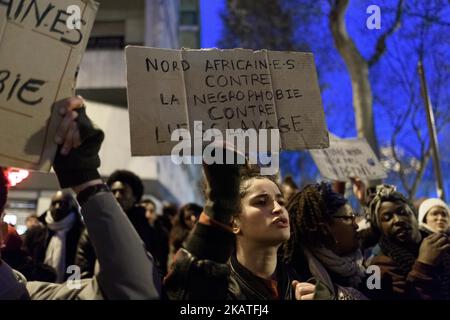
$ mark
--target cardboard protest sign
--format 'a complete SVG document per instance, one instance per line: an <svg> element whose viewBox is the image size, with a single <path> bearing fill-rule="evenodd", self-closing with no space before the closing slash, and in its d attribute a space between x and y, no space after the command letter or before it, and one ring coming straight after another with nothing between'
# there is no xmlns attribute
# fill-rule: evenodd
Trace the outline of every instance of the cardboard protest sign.
<svg viewBox="0 0 450 320"><path fill-rule="evenodd" d="M319 169L322 176L331 180L345 181L351 177L358 177L362 179L369 180L382 179L387 177L386 173L370 146L365 139L340 139L334 136L330 136L330 148L319 150L310 150L312 157Z"/></svg>
<svg viewBox="0 0 450 320"><path fill-rule="evenodd" d="M74 95L76 73L86 46L95 17L98 4L91 0L12 0L8 1L0 1L0 165L49 171L57 148L53 140L55 132L61 118L53 106L55 102Z"/></svg>
<svg viewBox="0 0 450 320"><path fill-rule="evenodd" d="M179 142L170 140L171 133L178 128L187 128L193 136L198 129L193 127L194 121L201 121L203 131L213 127L222 131L229 129L280 129L282 149L295 150L309 148L324 148L328 146L328 136L312 54L295 52L256 51L241 49L221 50L217 49L197 50L186 49L176 50L129 46L126 50L128 106L130 115L131 147L133 155L169 155L172 149Z"/></svg>

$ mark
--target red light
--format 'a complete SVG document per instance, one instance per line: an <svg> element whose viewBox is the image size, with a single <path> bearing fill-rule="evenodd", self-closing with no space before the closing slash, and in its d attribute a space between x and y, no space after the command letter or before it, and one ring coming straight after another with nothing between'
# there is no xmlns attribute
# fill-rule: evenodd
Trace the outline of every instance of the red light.
<svg viewBox="0 0 450 320"><path fill-rule="evenodd" d="M29 175L29 171L28 170L12 168L10 168L6 170L6 174L9 182L9 186L13 187L25 180Z"/></svg>

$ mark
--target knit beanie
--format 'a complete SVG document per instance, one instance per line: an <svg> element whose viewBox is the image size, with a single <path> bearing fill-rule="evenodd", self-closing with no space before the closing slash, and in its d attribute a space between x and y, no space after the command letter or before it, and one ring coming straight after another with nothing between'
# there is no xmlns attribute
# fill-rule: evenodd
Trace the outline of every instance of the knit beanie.
<svg viewBox="0 0 450 320"><path fill-rule="evenodd" d="M442 200L438 198L430 198L421 203L419 210L418 219L419 225L427 224L425 222L425 217L428 212L432 208L438 206L436 207L440 207L444 208L449 214L449 209L446 203Z"/></svg>

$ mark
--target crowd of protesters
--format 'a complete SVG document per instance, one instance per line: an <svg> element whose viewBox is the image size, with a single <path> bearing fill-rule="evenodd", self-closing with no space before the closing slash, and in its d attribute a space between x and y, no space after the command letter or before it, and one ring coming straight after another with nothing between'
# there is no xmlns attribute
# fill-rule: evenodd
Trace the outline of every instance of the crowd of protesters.
<svg viewBox="0 0 450 320"><path fill-rule="evenodd" d="M393 185L380 185L370 188L356 178L352 179L355 197L359 199L363 214L357 215L342 191L342 183L321 182L299 189L291 178L286 178L280 185L278 176L262 176L258 167L247 165L204 164L205 190L204 205L189 203L178 206L167 203L159 214L155 201L144 197L144 186L137 173L117 169L104 184L97 170L100 166L99 151L104 135L87 117L83 100L79 96L58 102L62 117L55 139L60 146L54 161L54 169L62 189L54 194L47 212L27 217L27 231L20 237L13 226L3 222L8 191L7 181L2 169L0 173L1 253L0 258L0 299L180 299L289 300L450 299L450 221L448 204L439 199L426 199L417 208ZM218 146L224 149L224 157L244 157L230 147ZM73 265L79 269L79 282L69 281Z"/></svg>

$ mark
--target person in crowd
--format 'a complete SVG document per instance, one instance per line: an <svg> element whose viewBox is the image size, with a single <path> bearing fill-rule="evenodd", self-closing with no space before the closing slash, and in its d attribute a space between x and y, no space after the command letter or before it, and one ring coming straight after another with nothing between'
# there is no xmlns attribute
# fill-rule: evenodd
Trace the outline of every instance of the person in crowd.
<svg viewBox="0 0 450 320"><path fill-rule="evenodd" d="M169 236L175 221L178 210L178 209L177 205L172 203L166 202L163 206L162 211L162 215L157 218L155 222L155 226L160 229L167 233L167 237L169 240Z"/></svg>
<svg viewBox="0 0 450 320"><path fill-rule="evenodd" d="M55 105L62 118L54 140L59 146L53 166L59 181L61 188L71 187L76 194L87 227L101 267L100 273L91 279L81 280L79 282L58 284L32 281L28 282L21 274L13 270L0 258L0 299L138 299L156 299L160 297L160 288L152 257L147 253L139 237L107 186L103 183L97 170L100 164L98 153L104 136L103 132L94 126L86 115L83 101L79 96L61 101ZM6 177L2 174L0 178L0 229L0 246L3 246L3 237L7 227L3 220L3 211L7 197L7 188Z"/></svg>
<svg viewBox="0 0 450 320"><path fill-rule="evenodd" d="M162 211L162 215L158 216L155 222L154 227L157 235L158 243L158 253L161 269L162 274L165 276L167 273L167 268L169 263L170 251L170 234L174 224L177 211L177 205L168 202L163 205Z"/></svg>
<svg viewBox="0 0 450 320"><path fill-rule="evenodd" d="M284 197L287 200L285 201L289 201L293 195L297 193L299 191L298 187L295 183L292 177L293 176L287 175L283 180L281 187Z"/></svg>
<svg viewBox="0 0 450 320"><path fill-rule="evenodd" d="M431 198L422 202L419 208L419 213L418 218L420 231L427 235L433 233L444 233L450 236L450 212L448 207L446 203L442 200L438 198Z"/></svg>
<svg viewBox="0 0 450 320"><path fill-rule="evenodd" d="M153 230L149 225L145 216L145 209L139 205L143 194L144 188L142 181L137 175L130 171L126 170L115 170L110 176L107 181L107 183L115 197L139 235L144 242L148 251L152 253L152 251L157 245Z"/></svg>
<svg viewBox="0 0 450 320"><path fill-rule="evenodd" d="M140 178L132 172L125 170L115 170L107 180L107 184L110 188L117 201L144 243L146 248L153 256L156 260L157 264L161 267L161 260L159 256L158 239L157 235L154 229L149 225L145 216L145 209L139 203L143 195L144 187ZM83 278L88 278L93 276L95 272L96 261L94 248L90 242L90 237L87 229L81 236L78 244L78 248L76 253L75 264L81 267L81 273Z"/></svg>
<svg viewBox="0 0 450 320"><path fill-rule="evenodd" d="M202 207L197 204L193 203L189 203L181 207L175 219L174 225L171 231L169 244L170 243L172 253L176 253L181 247L183 243L187 237L189 233L193 228L197 221L203 209Z"/></svg>
<svg viewBox="0 0 450 320"><path fill-rule="evenodd" d="M296 271L304 278L313 277L322 281L332 293L333 299L344 300L353 300L368 299L357 289L364 288L366 275L363 263L363 258L360 248L360 239L354 213L351 207L343 195L332 190L332 185L328 183L321 183L306 186L303 190L294 195L288 203L287 207L291 224L291 237L285 245L284 255L286 263L291 264Z"/></svg>
<svg viewBox="0 0 450 320"><path fill-rule="evenodd" d="M31 214L27 216L25 220L26 229L28 230L42 225L40 221L39 222L39 217L35 214Z"/></svg>
<svg viewBox="0 0 450 320"><path fill-rule="evenodd" d="M84 227L75 198L69 191L58 191L52 196L50 207L39 219L44 228L37 227L31 228L27 233L24 248L34 258L36 263L43 263L51 267L55 270L57 283L63 283L71 274L66 272L69 265L74 265L76 251L79 239Z"/></svg>
<svg viewBox="0 0 450 320"><path fill-rule="evenodd" d="M141 200L140 204L145 210L145 216L150 226L154 227L156 219L158 218L158 216L156 212L156 205L154 201L148 198Z"/></svg>
<svg viewBox="0 0 450 320"><path fill-rule="evenodd" d="M384 299L450 299L450 264L448 258L448 252L450 248L449 238L444 233L434 233L424 238L420 234L417 220L412 206L406 198L392 186L381 185L377 189L376 194L370 204L370 220L371 226L378 229L381 235L378 245L379 249L377 255L373 257L370 264L380 267L381 279L381 288L377 290Z"/></svg>
<svg viewBox="0 0 450 320"><path fill-rule="evenodd" d="M236 299L240 300L293 299L305 300L312 299L316 293L314 284L301 282L294 271L278 259L277 252L282 243L290 238L289 216L284 206L284 199L274 177L262 176L256 171L237 165L204 164L204 169L207 182L206 199L204 210L189 236L184 247L179 250L164 283L169 299ZM233 151L232 157L236 156L236 152L225 148L223 154Z"/></svg>
<svg viewBox="0 0 450 320"><path fill-rule="evenodd" d="M54 269L42 262L34 261L30 255L23 249L23 240L12 225L7 225L7 231L3 237L4 246L1 249L1 258L12 268L18 271L31 281L37 281L56 282L56 273Z"/></svg>

